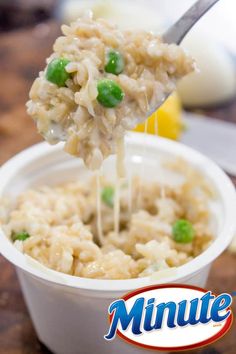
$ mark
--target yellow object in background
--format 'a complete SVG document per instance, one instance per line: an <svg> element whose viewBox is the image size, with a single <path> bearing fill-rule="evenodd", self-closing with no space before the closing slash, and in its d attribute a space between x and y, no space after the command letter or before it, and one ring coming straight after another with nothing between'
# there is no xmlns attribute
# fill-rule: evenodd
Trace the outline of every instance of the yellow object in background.
<svg viewBox="0 0 236 354"><path fill-rule="evenodd" d="M164 137L175 140L179 139L183 128L182 119L182 108L180 100L177 94L175 93L170 96L166 102L153 114L148 118L147 127L147 133ZM139 125L133 130L139 132L145 132L145 123Z"/></svg>

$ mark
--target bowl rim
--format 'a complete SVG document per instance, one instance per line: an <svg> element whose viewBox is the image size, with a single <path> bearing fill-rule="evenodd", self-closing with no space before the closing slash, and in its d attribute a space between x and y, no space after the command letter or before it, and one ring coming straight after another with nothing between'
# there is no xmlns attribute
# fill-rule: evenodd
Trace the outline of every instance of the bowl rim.
<svg viewBox="0 0 236 354"><path fill-rule="evenodd" d="M181 282L186 278L190 278L214 261L229 245L236 231L236 220L235 216L236 204L236 191L232 182L222 169L211 160L197 151L181 143L162 138L140 133L133 132L126 135L126 140L128 144L136 143L134 144L147 145L153 148L182 157L192 164L197 166L209 179L210 175L219 195L223 207L225 212L225 219L218 236L208 248L201 254L189 262L174 269L172 274L171 270L168 275L161 276L156 280L150 277L120 280L89 279L65 274L47 268L36 261L18 251L5 235L0 226L0 253L13 264L33 276L52 283L69 287L93 291L114 292L128 291L155 283L166 283ZM6 162L0 169L0 198L8 181L8 180L15 176L18 170L38 159L51 154L59 153L62 149L62 142L55 146L50 146L45 142L41 142L28 148L19 153Z"/></svg>

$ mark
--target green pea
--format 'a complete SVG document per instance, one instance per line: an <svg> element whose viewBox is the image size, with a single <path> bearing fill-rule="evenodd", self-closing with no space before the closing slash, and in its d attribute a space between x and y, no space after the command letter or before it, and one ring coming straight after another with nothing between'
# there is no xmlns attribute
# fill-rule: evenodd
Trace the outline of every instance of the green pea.
<svg viewBox="0 0 236 354"><path fill-rule="evenodd" d="M53 59L48 65L46 72L46 76L47 80L55 84L59 87L65 87L66 85L66 81L71 77L70 73L67 72L65 68L68 63L71 62L67 59L63 58L55 58L57 59Z"/></svg>
<svg viewBox="0 0 236 354"><path fill-rule="evenodd" d="M178 219L174 224L172 228L172 232L175 242L184 244L191 243L193 240L195 233L193 226L190 222L184 219Z"/></svg>
<svg viewBox="0 0 236 354"><path fill-rule="evenodd" d="M29 233L25 232L27 231L21 231L23 232L15 233L13 232L12 236L12 240L15 241L17 240L24 241L30 237Z"/></svg>
<svg viewBox="0 0 236 354"><path fill-rule="evenodd" d="M115 192L113 187L112 187L106 186L108 187L104 187L101 194L102 201L108 206L111 207L113 207L114 203L114 196Z"/></svg>
<svg viewBox="0 0 236 354"><path fill-rule="evenodd" d="M123 99L125 94L124 93L120 86L114 81L109 79L101 79L98 83L97 85L98 93L97 99L99 103L105 107L109 108L113 108L117 106Z"/></svg>
<svg viewBox="0 0 236 354"><path fill-rule="evenodd" d="M113 74L118 75L123 72L124 68L124 60L122 55L118 51L110 50L107 55L107 59L105 67L105 71L108 73L112 73Z"/></svg>

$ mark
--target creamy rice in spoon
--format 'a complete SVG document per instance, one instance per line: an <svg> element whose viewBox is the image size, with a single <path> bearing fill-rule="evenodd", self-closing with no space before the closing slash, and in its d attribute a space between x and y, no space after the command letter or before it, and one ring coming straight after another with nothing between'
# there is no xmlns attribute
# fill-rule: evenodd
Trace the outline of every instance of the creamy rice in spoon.
<svg viewBox="0 0 236 354"><path fill-rule="evenodd" d="M63 35L56 40L53 49L53 53L47 60L47 66L35 81L30 92L30 100L27 104L28 112L36 122L38 130L50 144L54 144L61 140L65 141L65 149L68 153L82 158L87 166L91 169L98 169L105 158L116 151L116 142L123 138L125 130L134 128L138 122L145 120L149 112L160 104L165 96L175 89L176 80L184 76L194 70L194 61L177 45L169 45L162 42L161 37L145 31L121 31L115 26L101 19L96 21L86 15L69 26L62 26ZM98 100L98 81L105 78L114 81L122 89L124 96L121 102L112 108L104 107ZM46 75L49 64L56 58L61 58L68 61L65 69L69 76L63 87L49 81ZM104 70L110 50L116 51L121 55L124 63L123 70L117 75Z"/></svg>

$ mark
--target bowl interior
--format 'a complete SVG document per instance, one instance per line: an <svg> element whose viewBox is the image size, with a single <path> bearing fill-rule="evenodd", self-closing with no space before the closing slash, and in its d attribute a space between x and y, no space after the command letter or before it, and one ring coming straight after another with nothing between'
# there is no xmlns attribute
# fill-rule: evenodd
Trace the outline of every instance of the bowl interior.
<svg viewBox="0 0 236 354"><path fill-rule="evenodd" d="M217 198L208 204L212 215L211 226L216 239L208 250L188 264L178 268L178 274L173 277L177 279L199 270L219 255L229 243L236 228L230 210L234 206L236 211L235 191L227 176L211 161L200 154L178 143L172 142L167 140L135 133L130 133L126 139L126 155L125 162L127 174L138 175L146 181L158 181L166 184L177 185L181 182L183 177L179 173L169 171L163 166L163 162L172 161L179 157L183 158L197 169L208 179L215 189ZM52 185L77 179L86 180L91 174L80 160L72 157L63 152L61 144L53 147L43 143L24 151L6 163L0 171L0 195L6 195L14 198L27 188L45 184ZM110 289L122 288L129 289L149 284L147 280L140 279L116 281L93 280L94 279L81 279L80 286L88 288L97 288L101 283ZM2 233L0 237L0 241L2 252L10 261L28 271L35 273L35 267L27 262L25 257L14 248ZM63 283L73 286L79 286L74 277L62 274L49 270L45 271L42 267L40 276L47 278L51 275L57 273L54 281L58 282L58 276ZM104 162L103 173L110 179L115 179L115 158L113 155ZM167 281L174 281L171 277Z"/></svg>

